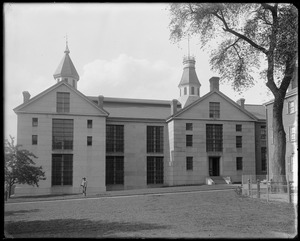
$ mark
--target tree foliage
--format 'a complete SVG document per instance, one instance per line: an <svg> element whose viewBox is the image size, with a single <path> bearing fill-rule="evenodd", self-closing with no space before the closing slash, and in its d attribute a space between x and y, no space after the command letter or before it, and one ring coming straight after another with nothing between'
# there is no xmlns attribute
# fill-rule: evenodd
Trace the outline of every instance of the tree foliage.
<svg viewBox="0 0 300 241"><path fill-rule="evenodd" d="M179 41L187 35L198 35L203 48L210 44L214 44L215 49L211 53L211 58L210 63L213 70L219 73L222 81L230 82L235 90L241 91L253 86L255 82L253 74L260 70L265 78L268 71L260 67L272 68L272 75L277 77L281 80L284 75L287 63L295 62L297 49L298 27L298 10L291 4L256 4L234 3L175 3L170 5L171 20L169 25L171 33L171 40L175 41ZM281 81L275 81L275 85L269 87L273 94L278 85L280 88ZM271 66L267 65L267 60L272 60Z"/></svg>
<svg viewBox="0 0 300 241"><path fill-rule="evenodd" d="M33 158L38 158L34 154L29 151L25 149L21 149L21 145L15 145L14 138L10 136L10 141L6 139L5 142L5 180L9 187L9 194L11 191L11 187L17 183L22 184L26 184L34 186L34 185L39 186L38 184L40 180L45 180L45 174L42 170L42 166L36 167Z"/></svg>

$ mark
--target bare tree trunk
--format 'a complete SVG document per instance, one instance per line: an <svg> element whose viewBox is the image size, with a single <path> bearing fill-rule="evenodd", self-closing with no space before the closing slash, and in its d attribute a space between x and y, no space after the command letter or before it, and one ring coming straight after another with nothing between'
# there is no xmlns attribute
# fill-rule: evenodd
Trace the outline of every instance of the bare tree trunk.
<svg viewBox="0 0 300 241"><path fill-rule="evenodd" d="M284 97L278 94L275 98L273 108L273 126L274 146L274 150L273 157L271 161L272 162L271 169L270 177L274 183L273 190L277 192L281 191L286 192L286 187L282 185L286 185L286 166L285 162L286 144L286 134L284 130L282 115L284 101Z"/></svg>

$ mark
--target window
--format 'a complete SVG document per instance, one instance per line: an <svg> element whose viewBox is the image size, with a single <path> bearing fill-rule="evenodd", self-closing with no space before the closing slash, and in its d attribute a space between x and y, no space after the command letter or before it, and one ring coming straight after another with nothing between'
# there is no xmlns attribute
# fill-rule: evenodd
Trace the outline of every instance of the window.
<svg viewBox="0 0 300 241"><path fill-rule="evenodd" d="M32 118L32 126L34 127L38 126L38 118Z"/></svg>
<svg viewBox="0 0 300 241"><path fill-rule="evenodd" d="M193 130L193 124L191 123L186 123L186 130Z"/></svg>
<svg viewBox="0 0 300 241"><path fill-rule="evenodd" d="M124 151L124 126L122 125L106 125L106 152L113 153L120 152L118 153L123 153Z"/></svg>
<svg viewBox="0 0 300 241"><path fill-rule="evenodd" d="M187 95L187 87L184 87L184 95Z"/></svg>
<svg viewBox="0 0 300 241"><path fill-rule="evenodd" d="M193 145L193 135L186 135L186 146L188 147L192 147Z"/></svg>
<svg viewBox="0 0 300 241"><path fill-rule="evenodd" d="M242 136L236 136L236 148L242 148Z"/></svg>
<svg viewBox="0 0 300 241"><path fill-rule="evenodd" d="M236 169L239 170L243 170L243 158L241 157L236 157Z"/></svg>
<svg viewBox="0 0 300 241"><path fill-rule="evenodd" d="M193 170L193 157L186 157L186 170Z"/></svg>
<svg viewBox="0 0 300 241"><path fill-rule="evenodd" d="M57 92L57 112L60 113L66 113L70 112L70 93L66 92Z"/></svg>
<svg viewBox="0 0 300 241"><path fill-rule="evenodd" d="M267 151L266 147L261 147L261 170L263 171L267 171Z"/></svg>
<svg viewBox="0 0 300 241"><path fill-rule="evenodd" d="M241 132L242 130L242 125L241 124L237 124L236 127L236 132Z"/></svg>
<svg viewBox="0 0 300 241"><path fill-rule="evenodd" d="M220 118L220 103L218 102L209 102L209 117L212 118Z"/></svg>
<svg viewBox="0 0 300 241"><path fill-rule="evenodd" d="M52 174L51 178L52 182L52 186L72 185L73 181L73 155L71 154L53 154L52 157Z"/></svg>
<svg viewBox="0 0 300 241"><path fill-rule="evenodd" d="M207 124L206 127L206 146L207 152L215 151L218 152L222 152L222 145L223 141L222 136L223 133L221 124Z"/></svg>
<svg viewBox="0 0 300 241"><path fill-rule="evenodd" d="M72 150L73 148L73 120L71 119L53 119L52 122L52 149L55 150Z"/></svg>
<svg viewBox="0 0 300 241"><path fill-rule="evenodd" d="M200 90L201 89L197 88L197 95L200 96Z"/></svg>
<svg viewBox="0 0 300 241"><path fill-rule="evenodd" d="M124 157L122 156L106 156L106 185L110 185L119 184L123 185L124 183Z"/></svg>
<svg viewBox="0 0 300 241"><path fill-rule="evenodd" d="M266 138L266 133L267 135L266 130L266 126L261 126L260 129L260 138L263 140L267 139Z"/></svg>
<svg viewBox="0 0 300 241"><path fill-rule="evenodd" d="M294 168L293 169L294 161L294 154L292 154L288 159L288 172L293 172Z"/></svg>
<svg viewBox="0 0 300 241"><path fill-rule="evenodd" d="M87 120L87 128L92 128L93 126L93 120Z"/></svg>
<svg viewBox="0 0 300 241"><path fill-rule="evenodd" d="M295 126L290 126L289 129L289 138L290 142L294 142L295 141L296 131Z"/></svg>
<svg viewBox="0 0 300 241"><path fill-rule="evenodd" d="M289 101L288 104L288 114L291 114L295 112L295 106L294 101Z"/></svg>
<svg viewBox="0 0 300 241"><path fill-rule="evenodd" d="M164 182L164 168L163 157L159 157L149 156L147 158L147 184L163 184Z"/></svg>
<svg viewBox="0 0 300 241"><path fill-rule="evenodd" d="M163 126L147 126L147 153L163 153Z"/></svg>
<svg viewBox="0 0 300 241"><path fill-rule="evenodd" d="M191 95L194 95L195 93L194 87L191 87Z"/></svg>
<svg viewBox="0 0 300 241"><path fill-rule="evenodd" d="M92 136L87 136L87 146L92 146Z"/></svg>
<svg viewBox="0 0 300 241"><path fill-rule="evenodd" d="M38 136L36 135L32 135L32 145L37 145L38 143Z"/></svg>

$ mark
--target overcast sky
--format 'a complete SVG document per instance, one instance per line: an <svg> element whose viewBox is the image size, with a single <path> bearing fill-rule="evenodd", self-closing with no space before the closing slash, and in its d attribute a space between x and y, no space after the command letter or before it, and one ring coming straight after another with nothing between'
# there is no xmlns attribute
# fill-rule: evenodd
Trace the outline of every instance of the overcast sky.
<svg viewBox="0 0 300 241"><path fill-rule="evenodd" d="M4 4L5 72L4 92L5 96L5 139L10 135L17 137L17 116L12 110L23 102L22 92L26 90L33 97L56 83L53 77L55 71L64 55L67 34L70 56L80 77L78 84L78 90L88 96L97 96L152 99L169 100L180 97L178 86L182 73L183 67L182 62L183 56L188 54L187 40L174 45L169 39L170 33L168 27L170 20L168 9L168 4L146 3L106 4L88 3L88 4L37 3L21 4ZM196 71L201 84L200 95L202 96L209 91L209 78L219 75L210 71L208 52L201 52L198 40L195 38L190 40L190 53L196 57ZM229 85L220 85L220 90L234 101L242 97L246 99L246 104L260 104L271 99L271 96L266 94L267 88L262 84L240 95L232 91Z"/></svg>

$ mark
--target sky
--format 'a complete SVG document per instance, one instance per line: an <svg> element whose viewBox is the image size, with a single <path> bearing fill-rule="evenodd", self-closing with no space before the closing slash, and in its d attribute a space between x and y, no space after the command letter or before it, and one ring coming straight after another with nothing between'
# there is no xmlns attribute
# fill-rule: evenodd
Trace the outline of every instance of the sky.
<svg viewBox="0 0 300 241"><path fill-rule="evenodd" d="M17 116L12 109L23 103L22 91L29 91L31 98L55 84L53 75L63 57L67 39L71 58L80 77L77 88L81 92L88 96L96 96L144 99L170 100L179 98L178 86L183 70L183 58L188 52L188 41L184 40L178 43L173 43L170 39L170 31L168 27L171 20L167 3L62 3L5 3L4 8L4 126L5 139L10 136L17 137ZM209 64L209 50L201 50L198 38L194 37L189 42L190 53L196 58L196 73L201 84L200 97L209 92L209 79L217 74L211 71ZM230 98L235 101L241 98L246 98L245 104L261 104L272 99L265 85L262 83L242 94L235 93L229 84L220 84L220 90Z"/></svg>

